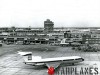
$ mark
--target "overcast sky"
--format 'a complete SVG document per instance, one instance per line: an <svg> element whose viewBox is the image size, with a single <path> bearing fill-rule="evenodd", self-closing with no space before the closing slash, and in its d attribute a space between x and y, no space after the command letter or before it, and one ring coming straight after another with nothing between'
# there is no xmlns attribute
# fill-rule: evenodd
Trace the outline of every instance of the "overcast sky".
<svg viewBox="0 0 100 75"><path fill-rule="evenodd" d="M72 26L81 27L88 27L92 26L91 27L95 26L97 27L99 26L100 28L100 0L0 0L0 27L5 27L9 26L9 27L13 26L20 27L30 27L28 26L35 27L42 27L45 25L43 24L46 19L49 19L53 21L55 25L55 27L74 27Z"/></svg>

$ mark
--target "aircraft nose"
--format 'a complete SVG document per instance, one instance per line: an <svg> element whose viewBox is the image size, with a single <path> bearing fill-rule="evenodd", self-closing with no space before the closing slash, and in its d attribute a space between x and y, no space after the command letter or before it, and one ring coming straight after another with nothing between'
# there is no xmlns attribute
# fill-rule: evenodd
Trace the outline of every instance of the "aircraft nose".
<svg viewBox="0 0 100 75"><path fill-rule="evenodd" d="M84 61L84 59L82 57L82 61Z"/></svg>

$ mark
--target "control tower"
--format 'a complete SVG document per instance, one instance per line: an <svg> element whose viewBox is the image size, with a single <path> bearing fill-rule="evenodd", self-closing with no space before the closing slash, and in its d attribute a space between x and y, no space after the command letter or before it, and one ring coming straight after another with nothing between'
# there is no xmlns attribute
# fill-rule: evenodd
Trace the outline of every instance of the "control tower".
<svg viewBox="0 0 100 75"><path fill-rule="evenodd" d="M54 22L50 21L50 19L46 19L48 20L44 21L44 32L48 33L52 31L53 31L54 26Z"/></svg>

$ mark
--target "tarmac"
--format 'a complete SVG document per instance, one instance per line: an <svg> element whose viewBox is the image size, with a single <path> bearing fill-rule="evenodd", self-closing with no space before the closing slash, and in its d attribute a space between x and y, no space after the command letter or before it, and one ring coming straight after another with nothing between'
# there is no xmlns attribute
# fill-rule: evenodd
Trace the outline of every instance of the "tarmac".
<svg viewBox="0 0 100 75"><path fill-rule="evenodd" d="M84 62L78 63L74 65L70 65L62 64L60 66L58 70L57 68L57 73L58 71L60 72L62 68L66 68L65 69L69 67L77 67L79 73L80 66L81 67L97 67L98 69L98 74L93 73L95 74L92 75L100 75L100 63L99 65L100 61L100 52L85 52L72 50L72 48L70 47L63 47L57 46L43 45L37 44L39 45L4 45L1 47L0 48L0 75L48 75L47 71L47 67L41 66L36 67L31 65L27 65L23 63L23 58L17 54L17 51L21 51L19 50L26 51L30 51L32 52L34 56L42 56L42 58L49 58L56 57L71 56L80 56L85 59ZM90 75L88 74L80 74L82 75ZM58 74L61 75L68 75L66 74ZM76 75L76 74L69 74L72 75ZM56 72L55 75L58 75ZM77 75L80 75L78 73Z"/></svg>

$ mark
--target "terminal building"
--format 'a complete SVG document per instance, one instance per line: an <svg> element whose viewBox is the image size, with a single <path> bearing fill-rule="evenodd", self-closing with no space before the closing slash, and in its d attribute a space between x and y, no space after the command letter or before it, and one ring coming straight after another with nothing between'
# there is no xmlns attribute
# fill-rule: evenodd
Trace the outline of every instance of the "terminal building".
<svg viewBox="0 0 100 75"><path fill-rule="evenodd" d="M7 44L13 43L14 44L22 43L25 44L33 44L31 43L38 44L48 44L53 43L60 42L64 39L70 39L67 41L75 42L84 43L88 41L90 44L92 40L93 42L91 43L97 43L97 40L99 44L100 42L100 28L98 27L54 27L54 21L53 23L50 19L46 19L48 20L44 21L44 27L42 28L43 27L35 28L29 27L25 28L24 26L24 28L16 27L5 27L0 28L0 41ZM89 35L91 36L87 38L87 35ZM86 35L86 37L84 36L82 35Z"/></svg>
<svg viewBox="0 0 100 75"><path fill-rule="evenodd" d="M59 31L59 27L58 29L54 29L54 22L53 22L48 19L45 21L44 22L44 28L30 28L32 27L25 28L21 28L13 27L7 28L9 27L1 28L0 29L0 40L4 43L11 44L9 43L19 44L17 43L29 44L33 43L38 44L45 44L54 43L55 42L62 38L64 38L64 35L62 31ZM59 37L59 39L57 38Z"/></svg>

